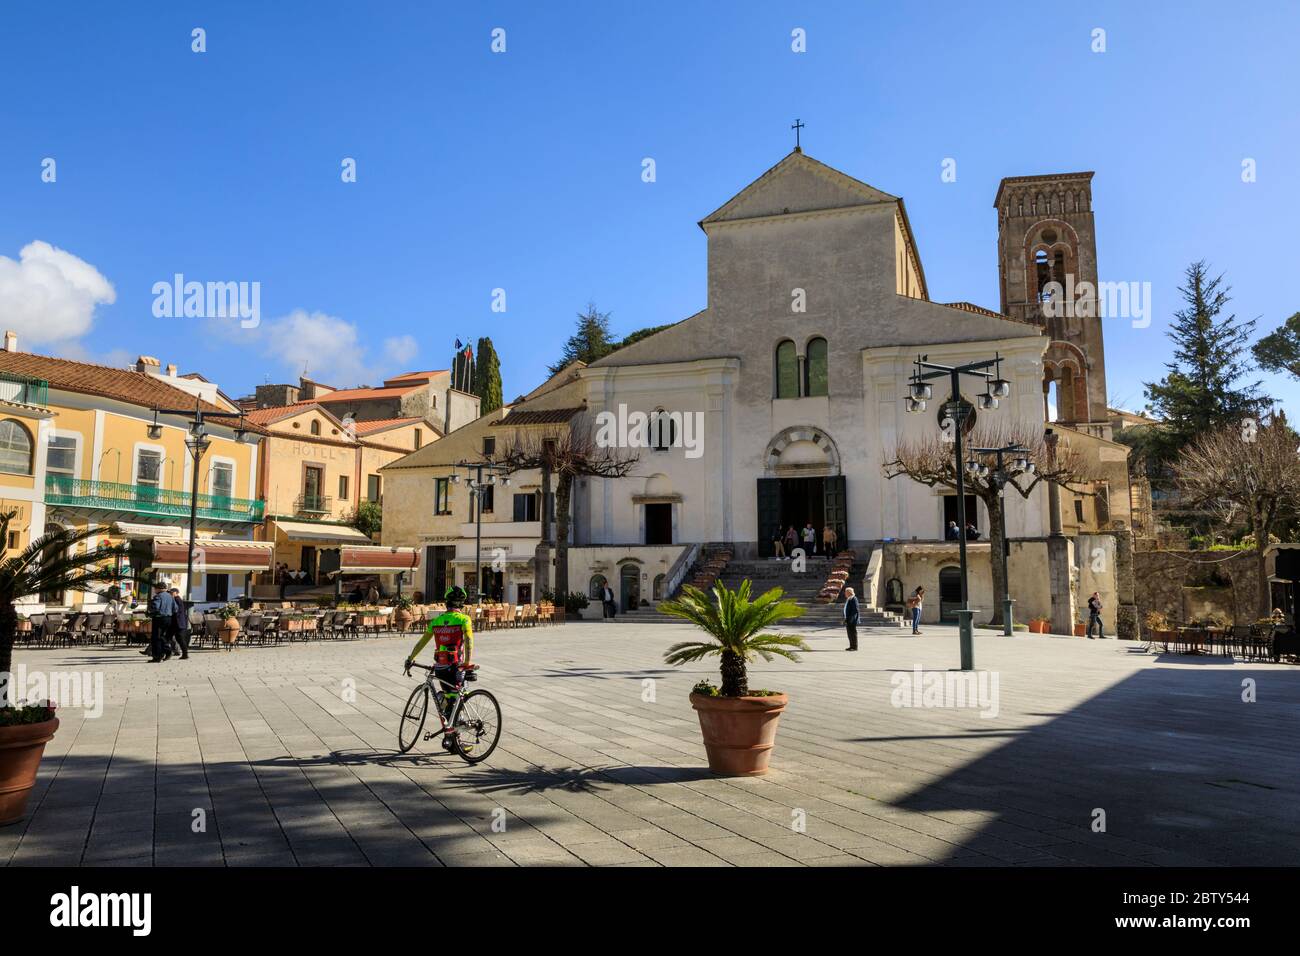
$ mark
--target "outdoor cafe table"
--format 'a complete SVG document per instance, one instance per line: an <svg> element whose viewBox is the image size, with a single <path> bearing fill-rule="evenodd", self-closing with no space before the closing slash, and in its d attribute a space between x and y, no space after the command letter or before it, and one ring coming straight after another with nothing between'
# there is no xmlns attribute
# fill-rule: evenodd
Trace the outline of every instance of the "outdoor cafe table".
<svg viewBox="0 0 1300 956"><path fill-rule="evenodd" d="M140 619L119 617L115 619L114 628L116 633L125 635L127 644L132 643L132 637L139 635L152 636L152 622L147 618Z"/></svg>

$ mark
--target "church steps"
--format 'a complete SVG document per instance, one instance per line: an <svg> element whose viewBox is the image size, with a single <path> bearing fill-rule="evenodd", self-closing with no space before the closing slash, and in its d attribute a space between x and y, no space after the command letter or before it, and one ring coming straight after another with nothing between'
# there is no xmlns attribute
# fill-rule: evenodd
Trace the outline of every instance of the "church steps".
<svg viewBox="0 0 1300 956"><path fill-rule="evenodd" d="M733 550L725 545L706 545L701 550L700 557L685 581L706 591L718 580L734 591L747 579L751 582L751 598L773 587L782 587L785 597L796 602L805 609L804 614L790 625L841 626L843 620L842 597L826 604L817 599L832 570L833 560L828 557L816 555L806 557L804 570L798 574L791 570L791 561L768 559L732 559ZM860 627L900 628L906 626L900 616L862 603L860 614ZM680 620L660 613L653 606L619 613L613 622L668 623ZM850 569L848 583L859 590L867 568L868 552L855 560Z"/></svg>

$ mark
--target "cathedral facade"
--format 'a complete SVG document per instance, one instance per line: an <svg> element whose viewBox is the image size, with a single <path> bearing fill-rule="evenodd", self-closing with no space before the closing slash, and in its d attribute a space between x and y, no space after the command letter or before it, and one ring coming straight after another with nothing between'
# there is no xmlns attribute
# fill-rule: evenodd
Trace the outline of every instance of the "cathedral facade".
<svg viewBox="0 0 1300 956"><path fill-rule="evenodd" d="M897 446L939 435L948 386L938 384L928 412L908 415L903 402L917 355L948 366L998 357L1012 393L996 409L975 411L981 423L1024 434L1076 430L1095 460L1098 445L1109 446L1117 509L1126 504L1124 449L1109 441L1100 317L1074 314L1052 319L1043 307L1054 282L1097 282L1090 173L1005 179L996 194L1001 310L933 302L903 201L795 151L699 223L708 241L708 302L704 310L581 371L590 413L640 411L673 423L640 451L636 477L585 481L575 508L575 544L600 547L718 542L741 560L772 557L775 541L790 527L834 528L838 543L866 554L886 543L939 543L956 512L955 493L884 474ZM1028 499L1007 502L1007 535L1013 539L1042 539L1055 529L1048 509L1059 508L1068 532L1093 532L1114 521L1109 492L1057 503L1042 484ZM697 420L692 450L673 440L678 418ZM980 529L988 528L982 503L967 517ZM960 399L975 403L974 381Z"/></svg>

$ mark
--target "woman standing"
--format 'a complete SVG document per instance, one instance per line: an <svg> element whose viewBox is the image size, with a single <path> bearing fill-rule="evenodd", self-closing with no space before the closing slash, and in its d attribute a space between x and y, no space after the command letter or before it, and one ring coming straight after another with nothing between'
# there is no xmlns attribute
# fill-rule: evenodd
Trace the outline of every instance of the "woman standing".
<svg viewBox="0 0 1300 956"><path fill-rule="evenodd" d="M910 612L913 635L921 635L922 633L919 629L925 590L923 586L918 585L913 594L907 601L907 606Z"/></svg>

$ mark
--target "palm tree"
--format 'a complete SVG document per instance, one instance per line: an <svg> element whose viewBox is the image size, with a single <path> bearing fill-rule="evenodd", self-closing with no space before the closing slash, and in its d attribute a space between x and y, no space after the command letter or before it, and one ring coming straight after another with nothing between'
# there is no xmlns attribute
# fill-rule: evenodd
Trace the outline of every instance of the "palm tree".
<svg viewBox="0 0 1300 956"><path fill-rule="evenodd" d="M93 528L71 529L58 526L34 541L17 554L0 562L0 675L11 672L13 646L16 638L18 617L15 603L23 597L58 591L90 591L93 584L118 580L114 559L127 553L125 546L94 548L72 553L73 547L102 533ZM8 541L8 528L17 511L0 514L0 541Z"/></svg>
<svg viewBox="0 0 1300 956"><path fill-rule="evenodd" d="M697 661L712 655L720 655L722 684L720 694L724 697L740 697L749 695L746 664L757 656L770 662L775 655L798 662L797 651L810 650L801 637L760 632L777 622L803 615L803 609L794 600L783 600L783 590L777 586L750 602L751 582L746 578L734 592L718 581L712 588L716 601L711 601L706 593L689 585L683 588L681 597L658 604L661 612L689 621L711 636L713 640L678 643L669 648L664 658L666 663L676 665Z"/></svg>

